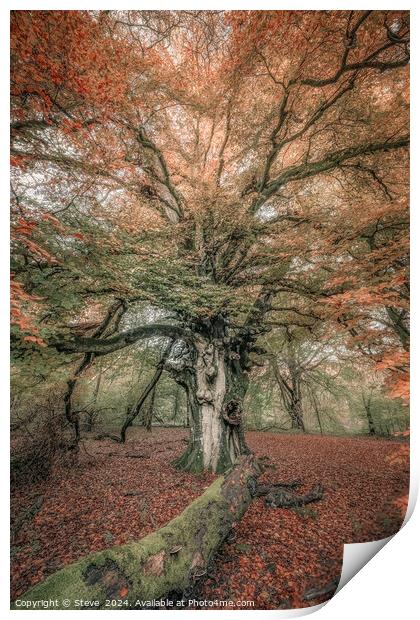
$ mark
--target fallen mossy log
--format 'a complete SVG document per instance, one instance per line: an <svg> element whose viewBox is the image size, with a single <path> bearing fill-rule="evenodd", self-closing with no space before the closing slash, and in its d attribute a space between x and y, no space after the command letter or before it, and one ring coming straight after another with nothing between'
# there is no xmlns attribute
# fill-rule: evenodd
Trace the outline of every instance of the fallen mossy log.
<svg viewBox="0 0 420 620"><path fill-rule="evenodd" d="M233 525L242 517L252 500L252 493L260 468L254 456L248 455L241 457L232 469L213 483L200 497L193 502L177 517L161 528L137 542L131 543L88 555L77 562L62 569L28 591L14 603L13 609L37 608L37 602L47 600L57 602L49 609L80 609L79 601L94 601L96 608L103 609L109 606L108 601L122 601L121 608L150 608L154 601L165 599L173 601L190 596L201 577L205 575L215 553L229 534Z"/></svg>

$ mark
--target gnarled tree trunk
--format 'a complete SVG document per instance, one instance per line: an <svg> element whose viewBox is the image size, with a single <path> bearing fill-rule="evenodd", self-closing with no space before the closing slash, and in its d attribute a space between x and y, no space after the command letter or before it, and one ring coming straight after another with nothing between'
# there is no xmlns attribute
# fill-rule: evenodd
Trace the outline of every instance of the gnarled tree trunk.
<svg viewBox="0 0 420 620"><path fill-rule="evenodd" d="M164 368L171 373L176 382L183 386L186 391L191 433L190 443L186 452L177 462L178 466L197 472L205 470L222 473L232 465L238 455L249 453L244 437L242 415L244 399L248 384L247 372L252 366L249 356L250 352L260 353L260 348L254 346L255 341L265 329L252 327L260 320L262 312L260 306L265 306L270 295L263 294L264 303L260 303L257 310L250 313L249 319L240 330L229 330L228 321L224 315L199 320L186 326L163 324L149 324L134 328L107 339L75 338L66 342L53 343L57 350L69 352L83 352L90 355L105 355L130 345L138 340L157 336L171 339L168 357L161 360L161 367L155 371L161 373ZM130 413L121 432L121 441L125 440L125 433L133 418ZM143 396L132 415L137 415L144 401Z"/></svg>
<svg viewBox="0 0 420 620"><path fill-rule="evenodd" d="M242 414L243 401L248 383L247 375L242 369L236 352L228 347L221 338L208 338L197 334L194 338L194 348L190 364L175 375L175 379L182 384L186 391L191 431L189 444L186 451L176 462L177 466L196 472L206 470L221 473L231 467L239 455L249 453L244 436Z"/></svg>

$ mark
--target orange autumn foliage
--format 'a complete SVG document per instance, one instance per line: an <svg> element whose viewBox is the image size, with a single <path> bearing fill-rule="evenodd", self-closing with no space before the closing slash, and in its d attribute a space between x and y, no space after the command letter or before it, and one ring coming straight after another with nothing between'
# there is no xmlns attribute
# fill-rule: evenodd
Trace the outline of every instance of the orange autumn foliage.
<svg viewBox="0 0 420 620"><path fill-rule="evenodd" d="M251 304L264 290L280 291L291 305L346 332L350 346L356 347L389 375L394 395L406 397L407 363L398 363L398 355L408 350L408 221L407 188L409 19L406 11L18 11L12 12L11 42L12 82L11 162L15 181L25 188L29 201L37 191L45 198L23 215L26 222L47 219L58 234L64 230L95 253L106 250L115 257L130 253L141 260L176 260L202 280L203 287L214 286L217 300L222 286L226 296L218 305L229 313L233 298ZM72 196L83 202L82 211L92 225L99 221L108 232L97 237L67 226L66 217L73 210ZM61 260L34 242L16 210L16 233L31 256L46 261ZM134 291L131 268L114 274L113 290ZM209 305L199 299L197 315L210 314ZM280 322L291 319L284 312L275 316Z"/></svg>

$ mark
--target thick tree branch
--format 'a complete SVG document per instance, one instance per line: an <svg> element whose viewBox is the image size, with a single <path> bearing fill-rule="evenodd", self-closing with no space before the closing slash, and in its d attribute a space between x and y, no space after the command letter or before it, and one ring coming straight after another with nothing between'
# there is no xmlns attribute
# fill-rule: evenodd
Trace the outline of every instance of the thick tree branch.
<svg viewBox="0 0 420 620"><path fill-rule="evenodd" d="M72 410L72 397L78 380L85 370L91 366L95 358L95 353L91 352L86 352L83 357L82 361L76 370L72 378L67 383L67 390L64 395L65 414L67 421L74 425L75 433L75 441L78 442L80 438L80 433L79 416ZM109 308L103 320L96 328L92 337L97 338L105 335L110 328L109 334L113 334L117 330L122 317L128 308L125 300L116 300Z"/></svg>
<svg viewBox="0 0 420 620"><path fill-rule="evenodd" d="M271 168L278 155L284 146L299 139L314 125L324 116L329 109L333 108L338 101L348 92L353 89L355 81L353 76L345 85L341 87L328 99L319 105L313 112L301 128L290 135L278 141L278 135L289 113L286 108L289 95L289 90L287 90L280 106L279 119L270 136L272 147L268 155L262 177L259 186L259 192L263 191L269 180L269 176Z"/></svg>
<svg viewBox="0 0 420 620"><path fill-rule="evenodd" d="M284 169L277 178L271 181L253 206L253 212L256 212L266 201L270 197L283 186L290 182L307 178L332 170L340 166L341 163L356 157L403 148L409 146L409 138L407 134L396 140L390 141L376 142L350 147L327 154L323 159L291 166Z"/></svg>
<svg viewBox="0 0 420 620"><path fill-rule="evenodd" d="M61 352L74 353L92 353L98 356L107 354L113 352L130 345L142 339L157 337L173 338L174 339L187 336L187 331L180 326L161 324L148 324L121 333L110 338L105 339L89 338L80 338L76 337L70 340L52 343L51 345Z"/></svg>
<svg viewBox="0 0 420 620"><path fill-rule="evenodd" d="M183 215L182 198L180 194L173 184L167 165L166 161L161 150L156 145L147 135L143 127L140 127L137 132L137 141L145 148L153 152L159 165L163 177L159 180L167 189L172 198L174 203L173 205L169 204L167 205L176 213L178 221L179 220L183 219Z"/></svg>

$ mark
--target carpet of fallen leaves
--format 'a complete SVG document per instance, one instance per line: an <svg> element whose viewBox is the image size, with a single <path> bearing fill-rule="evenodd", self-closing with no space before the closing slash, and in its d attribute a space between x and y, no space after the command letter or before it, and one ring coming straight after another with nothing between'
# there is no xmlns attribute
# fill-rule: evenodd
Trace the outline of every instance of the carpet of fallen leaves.
<svg viewBox="0 0 420 620"><path fill-rule="evenodd" d="M203 582L199 597L204 600L254 601L254 609L272 609L309 606L333 596L334 582L340 578L343 543L370 541L386 537L398 530L403 520L399 499L408 494L409 477L407 453L394 459L393 454L401 454L402 441L367 438L350 438L251 432L247 434L248 444L257 455L268 457L268 467L260 479L266 483L302 479L303 485L299 492L307 492L317 481L323 484L326 493L321 501L296 510L265 508L263 497L256 499L217 555L212 569ZM143 429L130 429L130 438L124 446L109 440L85 440L77 466L66 469L56 469L49 480L26 489L15 489L12 494L12 522L21 524L13 538L11 567L13 600L51 573L91 552L138 539L158 528L177 515L212 482L215 476L210 474L194 475L176 470L171 465L172 460L185 449L187 430L161 428L147 434ZM314 591L330 590L314 599ZM31 513L34 503L37 509Z"/></svg>

